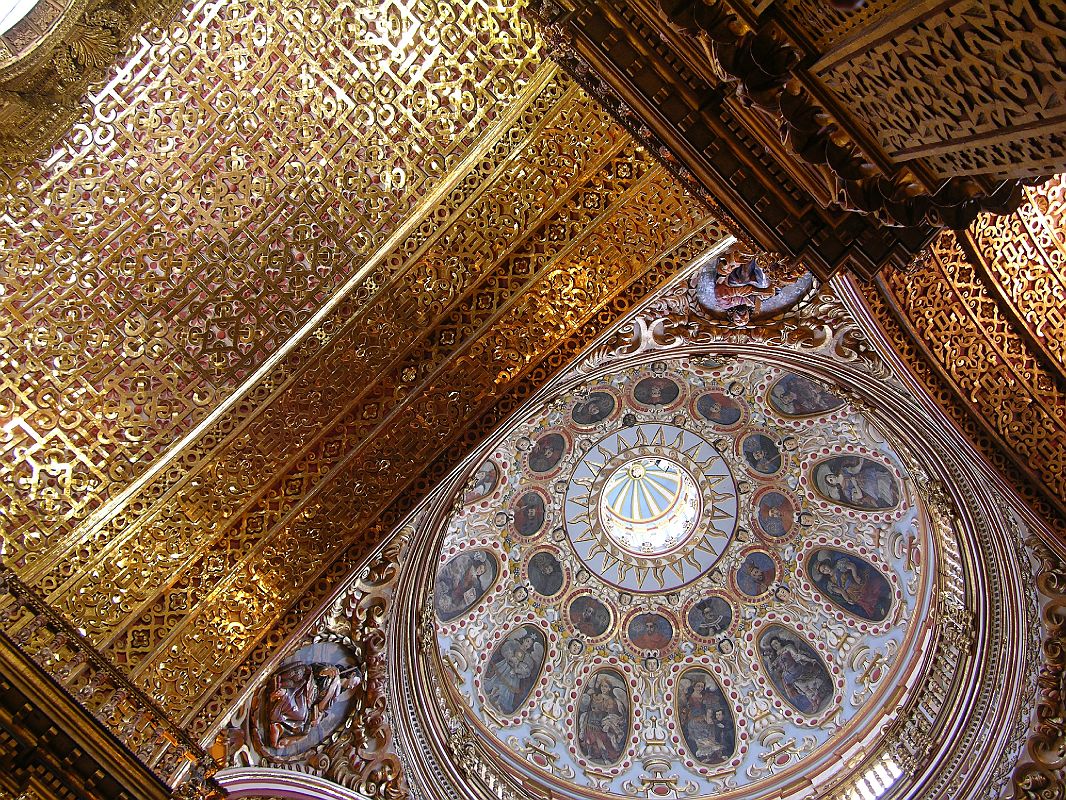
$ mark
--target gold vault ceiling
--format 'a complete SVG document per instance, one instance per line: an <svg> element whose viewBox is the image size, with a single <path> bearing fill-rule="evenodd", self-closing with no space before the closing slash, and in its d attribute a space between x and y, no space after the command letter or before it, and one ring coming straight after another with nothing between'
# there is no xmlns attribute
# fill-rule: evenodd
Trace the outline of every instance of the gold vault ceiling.
<svg viewBox="0 0 1066 800"><path fill-rule="evenodd" d="M1016 212L1002 217L982 216L966 232L943 232L935 242L926 263L909 273L887 272L866 295L873 311L906 360L930 392L1041 513L1066 536L1066 307L1066 175L1026 190L1026 201Z"/></svg>
<svg viewBox="0 0 1066 800"><path fill-rule="evenodd" d="M256 0L188 4L168 28L150 33L89 97L92 111L46 159L2 178L0 301L0 523L4 531L4 560L194 736L206 732L253 672L422 495L515 406L621 315L729 232L727 221L708 210L543 55L538 36L509 3L481 0L462 9L418 1L281 8ZM868 296L875 313L931 392L1009 474L1031 476L1055 510L1018 478L1029 500L1050 515L1063 509L1062 183L1000 222L984 218L960 239L945 233L923 271L889 273ZM983 266L977 275L962 256L967 247Z"/></svg>
<svg viewBox="0 0 1066 800"><path fill-rule="evenodd" d="M477 4L463 11L417 3L291 10L232 4L188 7L162 40L146 43L94 99L95 117L34 173L7 176L4 242L12 265L3 284L6 318L3 371L5 560L177 721L202 731L262 656L296 624L292 614L270 629L301 596L303 610L335 577L314 581L343 552L342 572L357 561L404 504L374 526L375 519L417 477L421 492L461 455L448 446L466 433L468 446L580 346L693 257L728 234L728 230L555 67L541 61L536 36L505 4ZM335 41L366 43L350 51Z"/></svg>

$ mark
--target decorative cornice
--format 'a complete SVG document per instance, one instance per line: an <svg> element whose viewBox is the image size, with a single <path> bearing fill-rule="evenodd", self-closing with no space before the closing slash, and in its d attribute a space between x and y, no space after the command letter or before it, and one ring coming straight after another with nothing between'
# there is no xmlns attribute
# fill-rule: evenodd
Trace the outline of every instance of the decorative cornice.
<svg viewBox="0 0 1066 800"><path fill-rule="evenodd" d="M134 36L148 24L161 24L172 16L180 4L178 0L76 0L68 4L57 21L51 23L47 31L35 36L0 66L0 166L13 170L31 161L62 138L85 111L83 105L89 85L103 78L128 49ZM28 31L34 31L36 11L49 11L50 3L42 2L23 22Z"/></svg>

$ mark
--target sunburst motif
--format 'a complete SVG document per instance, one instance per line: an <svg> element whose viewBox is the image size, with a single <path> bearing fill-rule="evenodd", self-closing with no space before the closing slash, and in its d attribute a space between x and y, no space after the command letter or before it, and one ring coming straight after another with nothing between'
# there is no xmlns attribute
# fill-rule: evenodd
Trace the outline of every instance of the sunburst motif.
<svg viewBox="0 0 1066 800"><path fill-rule="evenodd" d="M721 556L737 522L737 499L732 476L718 451L696 434L673 426L643 424L611 434L592 447L576 468L567 493L566 516L568 534L581 561L607 581L637 591L660 591L685 585L704 573Z"/></svg>

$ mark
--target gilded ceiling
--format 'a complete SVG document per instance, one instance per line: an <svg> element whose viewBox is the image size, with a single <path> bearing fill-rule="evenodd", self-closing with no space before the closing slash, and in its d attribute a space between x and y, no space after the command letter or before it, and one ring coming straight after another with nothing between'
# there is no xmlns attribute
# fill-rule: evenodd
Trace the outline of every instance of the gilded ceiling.
<svg viewBox="0 0 1066 800"><path fill-rule="evenodd" d="M1001 217L983 216L964 233L944 232L935 242L926 261L909 273L889 273L879 278L876 291L865 292L872 309L916 374L982 448L1062 531L1066 511L1066 370L1063 355L1066 338L1066 307L1064 303L1066 244L1063 192L1063 176L1026 190L1026 201L1015 213Z"/></svg>
<svg viewBox="0 0 1066 800"><path fill-rule="evenodd" d="M784 241L846 242L822 265L902 263L904 248L870 220L842 222L809 204L788 171L719 151L734 166L728 191L708 191L617 104L609 114L587 73L580 84L550 60L540 32L508 1L479 0L462 6L418 0L279 6L258 0L188 1L168 25L147 29L91 90L77 125L36 163L0 169L0 518L3 564L19 578L17 595L0 595L3 631L160 775L172 778L206 743L261 670L280 677L279 689L311 675L343 702L329 720L339 725L366 701L386 731L384 666L372 692L351 678L383 620L334 599L341 581L360 570L364 603L388 581L364 565L366 557L513 411L636 307L732 234L747 238L705 195L739 198L758 179L770 193L750 200ZM626 652L631 669L657 658L663 730L673 730L667 754L696 786L758 784L769 745L740 727L757 695L784 736L798 717L814 732L793 755L810 763L867 722L881 689L857 685L861 647L901 648L910 612L926 601L923 571L901 554L901 543L926 535L909 470L856 404L794 415L800 395L774 394L792 368L752 362L745 367L675 362L673 371L590 382L582 411L557 404L485 464L482 497L469 497L447 542L425 573L493 579L470 607L437 608L441 648L450 653L459 620L484 626L467 642L454 689L468 700L472 720L495 702L490 738L532 724L529 697L477 694L514 630L541 631L544 664L567 664L577 706L597 675L628 686L628 710L637 710L630 673L598 662ZM1042 513L1064 512L1062 181L1031 191L1019 212L941 237L917 270L886 272L866 294L871 310L919 379ZM791 602L844 643L807 645L834 687L816 714L759 664L761 636L751 614ZM696 671L739 694L725 706L734 733L701 752L673 700ZM808 572L819 555L848 562L869 584L891 588L891 630L860 602L844 608ZM572 760L615 770L583 784L621 793L637 773L608 740L578 746L579 719L560 715L551 734L573 743ZM849 496L811 483L839 446L896 483L850 477ZM637 597L670 628L661 647L639 648L620 595ZM818 337L800 324L768 319L757 329L714 328L720 339ZM733 626L712 636L696 633L699 592L710 585ZM609 626L574 654L575 603L606 608ZM681 646L688 635L708 651L729 636L752 657L734 669ZM332 597L332 635L278 653ZM380 751L360 762L386 792L401 783L397 758ZM277 756L291 732L245 724L249 742ZM112 17L100 48L98 68L113 61L129 28ZM775 588L746 594L738 577L749 556ZM761 436L779 449L780 470L764 472L750 447ZM570 544L565 503L596 508ZM782 516L763 520L742 502L773 496ZM825 531L821 543L785 534L788 507L795 525ZM796 296L812 289L806 262L780 262L798 274ZM798 0L787 5L839 27L841 19ZM703 513L721 521L713 534L692 538ZM630 436L620 433L625 408L643 417ZM740 414L730 423L711 421L733 402ZM327 736L294 756L336 746ZM587 471L570 483L559 463ZM478 564L457 561L473 549L484 555ZM540 692L561 691L547 671ZM743 778L712 777L725 764ZM744 242L753 265L766 255ZM889 500L896 512L861 506ZM782 636L801 630L781 617Z"/></svg>
<svg viewBox="0 0 1066 800"><path fill-rule="evenodd" d="M6 179L2 242L11 268L3 273L3 475L4 561L174 720L198 732L211 724L248 674L299 622L299 612L351 565L463 454L453 442L474 442L584 343L692 258L729 234L723 221L683 187L574 83L541 58L539 38L508 4L309 7L300 13L256 4L190 5L160 39L147 40L92 98L94 113L49 159Z"/></svg>

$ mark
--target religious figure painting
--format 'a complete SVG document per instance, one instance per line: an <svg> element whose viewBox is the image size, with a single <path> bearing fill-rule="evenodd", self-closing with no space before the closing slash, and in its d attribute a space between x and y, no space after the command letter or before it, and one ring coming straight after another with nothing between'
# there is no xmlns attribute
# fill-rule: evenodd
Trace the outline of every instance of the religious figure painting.
<svg viewBox="0 0 1066 800"><path fill-rule="evenodd" d="M463 497L464 503L473 503L489 495L496 487L499 477L499 472L495 463L490 460L486 460L479 466L472 479L470 487Z"/></svg>
<svg viewBox="0 0 1066 800"><path fill-rule="evenodd" d="M816 650L794 631L779 624L772 624L762 631L758 638L758 649L764 670L775 688L790 705L802 714L813 715L820 713L828 706L833 694L833 683L828 669Z"/></svg>
<svg viewBox="0 0 1066 800"><path fill-rule="evenodd" d="M691 668L679 678L676 705L676 718L680 726L686 748L695 760L707 765L716 765L728 760L735 750L736 742L736 732L733 713L717 682L707 670L700 668Z"/></svg>
<svg viewBox="0 0 1066 800"><path fill-rule="evenodd" d="M659 377L648 377L639 381L634 388L633 396L637 402L649 406L663 406L670 405L678 398L680 391L678 384L669 378Z"/></svg>
<svg viewBox="0 0 1066 800"><path fill-rule="evenodd" d="M596 672L586 680L579 698L576 719L576 741L581 754L591 762L605 766L617 762L624 752L630 729L630 697L624 677L616 669L606 668Z"/></svg>
<svg viewBox="0 0 1066 800"><path fill-rule="evenodd" d="M859 456L836 456L818 463L813 470L814 485L819 494L829 500L855 509L871 511L894 509L900 502L900 488L896 479L888 468L881 464Z"/></svg>
<svg viewBox="0 0 1066 800"><path fill-rule="evenodd" d="M736 583L739 590L749 597L758 597L766 593L776 579L776 564L767 553L759 551L753 551L746 556L737 571L736 576Z"/></svg>
<svg viewBox="0 0 1066 800"><path fill-rule="evenodd" d="M498 571L498 566L495 556L486 550L477 549L461 553L440 567L436 577L434 593L434 599L437 615L443 623L463 615L481 600L495 581Z"/></svg>
<svg viewBox="0 0 1066 800"><path fill-rule="evenodd" d="M304 752L320 743L334 730L341 725L357 699L357 693L364 680L363 670L346 647L332 642L318 642L301 649L268 678L258 697L255 717L258 723L255 733L264 749L276 757L288 757Z"/></svg>
<svg viewBox="0 0 1066 800"><path fill-rule="evenodd" d="M779 491L771 490L760 495L757 501L757 518L759 529L768 536L778 538L786 537L790 534L795 523L795 509L789 497Z"/></svg>
<svg viewBox="0 0 1066 800"><path fill-rule="evenodd" d="M778 379L770 389L769 402L781 414L791 417L815 416L833 411L843 406L844 401L807 378L793 373L787 373Z"/></svg>
<svg viewBox="0 0 1066 800"><path fill-rule="evenodd" d="M538 679L545 660L546 640L543 631L535 625L526 624L519 627L509 633L497 647L490 657L482 678L482 683L484 694L489 703L505 715L512 715L524 704Z"/></svg>
<svg viewBox="0 0 1066 800"><path fill-rule="evenodd" d="M732 607L723 597L712 595L701 600L690 609L687 618L688 625L695 634L704 638L719 635L728 629L733 619Z"/></svg>
<svg viewBox="0 0 1066 800"><path fill-rule="evenodd" d="M539 531L544 524L546 512L546 506L543 496L535 491L529 491L520 496L514 507L514 526L518 533L524 536L531 536Z"/></svg>
<svg viewBox="0 0 1066 800"><path fill-rule="evenodd" d="M720 392L710 392L699 397L696 406L697 412L704 418L718 426L727 427L733 426L741 419L742 411L737 401Z"/></svg>
<svg viewBox="0 0 1066 800"><path fill-rule="evenodd" d="M530 583L535 591L539 594L546 597L552 597L561 590L563 582L563 566L552 552L543 551L535 554L530 558L527 569L527 573Z"/></svg>
<svg viewBox="0 0 1066 800"><path fill-rule="evenodd" d="M589 595L578 595L570 604L568 611L571 622L577 630L587 637L594 638L601 636L607 631L611 622L611 614L607 607L599 600Z"/></svg>
<svg viewBox="0 0 1066 800"><path fill-rule="evenodd" d="M809 294L814 284L813 276L796 263L782 259L771 259L762 254L745 252L737 247L728 253L713 258L701 267L695 282L696 298L699 305L716 317L723 318L733 327L742 327L779 315L793 306Z"/></svg>
<svg viewBox="0 0 1066 800"><path fill-rule="evenodd" d="M850 614L872 622L881 622L887 618L892 601L892 589L887 579L871 564L861 557L829 548L820 548L813 551L808 558L807 571L817 588L833 603Z"/></svg>
<svg viewBox="0 0 1066 800"><path fill-rule="evenodd" d="M781 469L782 463L782 456L777 444L766 435L759 433L753 433L746 436L742 442L742 452L748 464L754 471L763 475L773 475Z"/></svg>
<svg viewBox="0 0 1066 800"><path fill-rule="evenodd" d="M564 437L558 433L548 433L537 440L530 451L528 461L529 467L533 472L542 473L548 473L559 464L565 452L566 443Z"/></svg>
<svg viewBox="0 0 1066 800"><path fill-rule="evenodd" d="M586 426L598 423L609 417L615 410L617 402L609 392L595 391L590 393L588 397L578 402L573 408L571 414L573 420L577 425Z"/></svg>
<svg viewBox="0 0 1066 800"><path fill-rule="evenodd" d="M667 647L673 638L674 633L673 626L669 620L660 614L652 613L641 613L631 618L627 631L628 637L634 646L642 650L661 650Z"/></svg>

